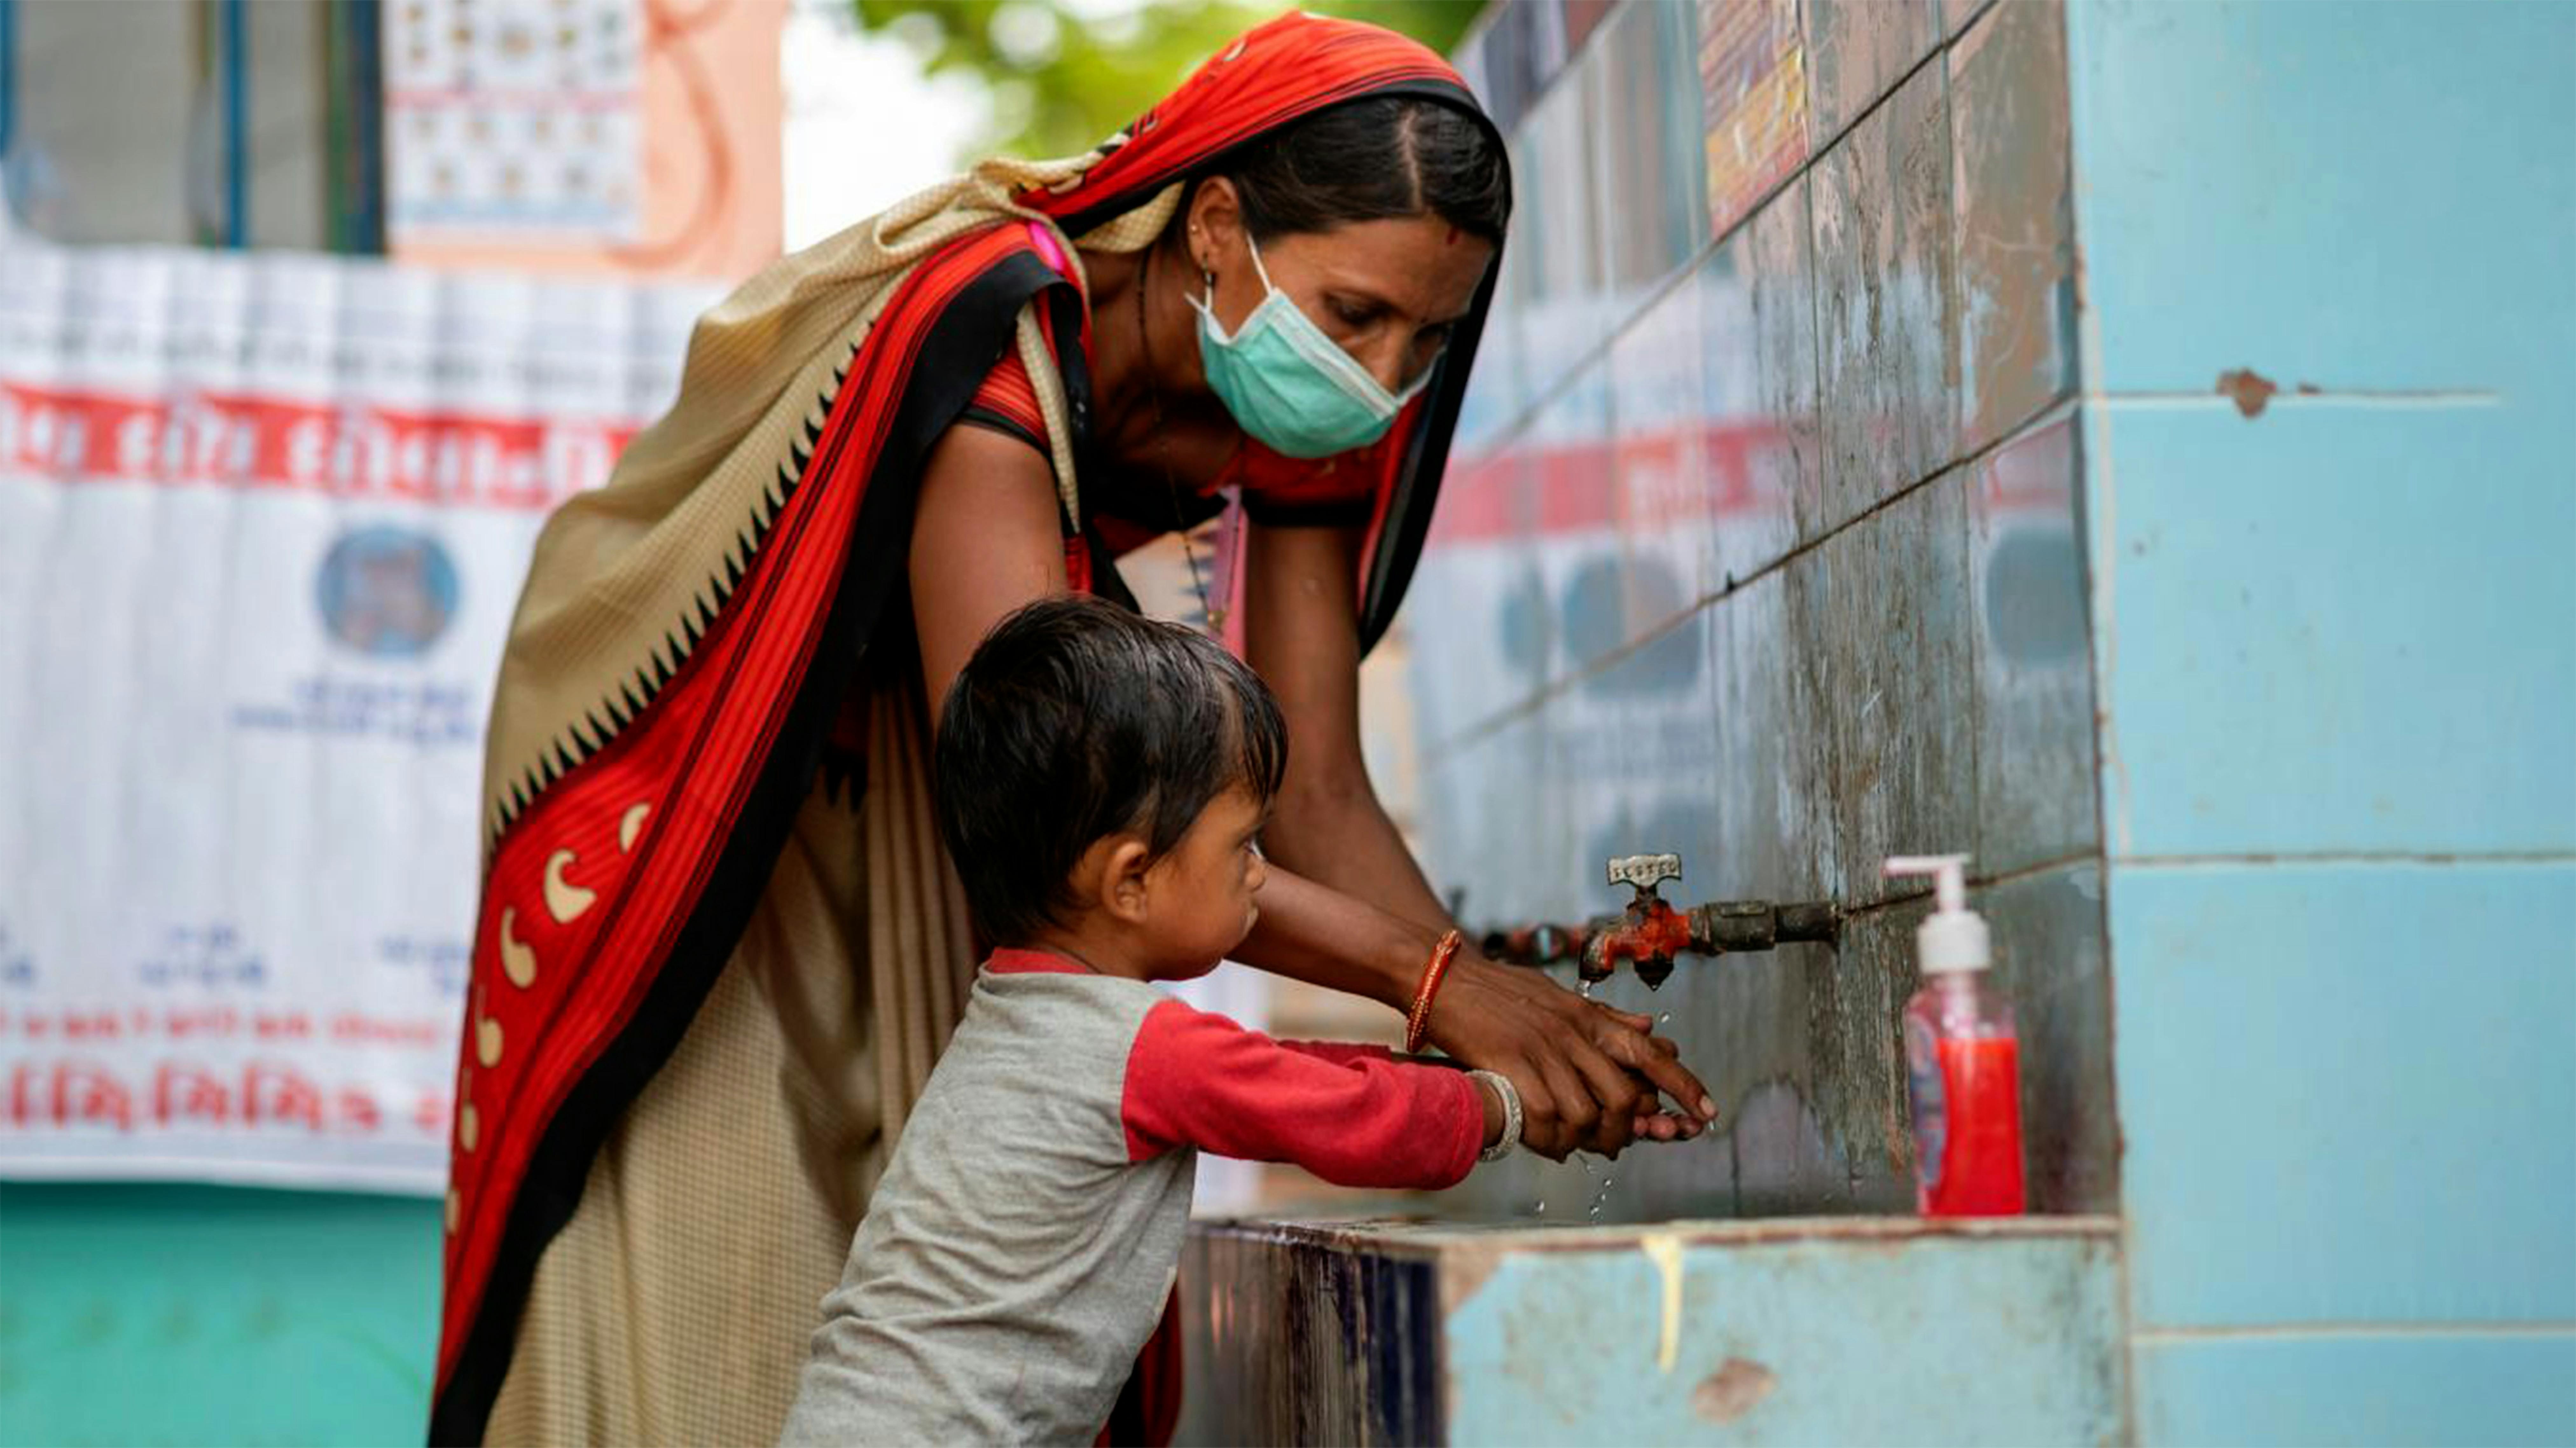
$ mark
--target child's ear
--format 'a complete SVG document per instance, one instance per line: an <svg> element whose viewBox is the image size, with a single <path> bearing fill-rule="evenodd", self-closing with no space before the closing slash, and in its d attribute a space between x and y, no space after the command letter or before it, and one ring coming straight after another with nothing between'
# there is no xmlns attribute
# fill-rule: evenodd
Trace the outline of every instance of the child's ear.
<svg viewBox="0 0 2576 1448"><path fill-rule="evenodd" d="M1102 838L1086 850L1078 875L1098 908L1114 918L1135 926L1143 923L1147 915L1149 852L1145 842L1133 835L1123 833Z"/></svg>

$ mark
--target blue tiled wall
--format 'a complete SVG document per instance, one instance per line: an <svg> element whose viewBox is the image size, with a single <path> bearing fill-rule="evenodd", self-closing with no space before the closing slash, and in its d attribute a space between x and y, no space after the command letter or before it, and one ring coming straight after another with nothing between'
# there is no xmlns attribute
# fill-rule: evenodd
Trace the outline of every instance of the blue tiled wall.
<svg viewBox="0 0 2576 1448"><path fill-rule="evenodd" d="M1612 908L1604 854L1680 849L1686 899L1834 897L1857 909L1843 946L1685 965L1659 997L1623 977L1608 998L1659 1014L1721 1096L1724 1136L1619 1162L1604 1219L1901 1208L1908 1165L1893 1025L1923 904L1874 878L1886 851L1969 847L2026 1038L2025 1110L2034 1208L2124 1215L2134 1430L2145 1441L2576 1441L2576 974L2576 86L2576 6L2496 3L2143 3L2139 0L1629 0L1595 23L1547 0L1495 4L1463 58L1513 135L1522 191L1494 335L1412 618L1428 863L1476 922L1574 918ZM1478 1178L1461 1210L1561 1216L1594 1196L1579 1172L1527 1163Z"/></svg>
<svg viewBox="0 0 2576 1448"><path fill-rule="evenodd" d="M2576 91L2576 7L2499 4L2078 4L2068 10L2073 148L2087 293L2083 498L2098 697L2138 1430L2150 1442L2576 1442L2576 1121L2576 527Z"/></svg>
<svg viewBox="0 0 2576 1448"><path fill-rule="evenodd" d="M1466 431L1410 612L1425 848L1435 877L1479 923L1582 919L1619 903L1600 881L1607 856L1670 849L1686 857L1679 898L1839 899L1859 907L1846 944L1687 964L1658 995L1625 976L1603 987L1613 1002L1659 1015L1718 1094L1727 1132L1695 1145L1630 1152L1602 1203L1602 1220L1897 1208L1912 1200L1894 1018L1911 990L1920 890L1889 888L1875 867L1891 851L1976 850L2036 1063L2025 1100L2041 1207L2108 1211L2118 1200L2079 481L2063 30L2057 6L1761 0L1621 4L1586 29L1565 5L1493 5L1461 60L1511 134L1521 200ZM1479 1176L1459 1208L1486 1214L1585 1211L1596 1193L1578 1169L1529 1160Z"/></svg>

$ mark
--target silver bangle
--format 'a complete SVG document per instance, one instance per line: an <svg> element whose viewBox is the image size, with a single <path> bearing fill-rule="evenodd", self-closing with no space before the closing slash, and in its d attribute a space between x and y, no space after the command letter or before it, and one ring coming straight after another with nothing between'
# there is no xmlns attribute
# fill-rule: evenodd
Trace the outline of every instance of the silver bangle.
<svg viewBox="0 0 2576 1448"><path fill-rule="evenodd" d="M1468 1071L1469 1079L1483 1082L1492 1087L1502 1102L1504 1119L1501 1132L1495 1143L1481 1151L1479 1160L1485 1162L1497 1161L1508 1155L1520 1144L1523 1128L1523 1107L1516 1088L1508 1078L1498 1073L1480 1069Z"/></svg>

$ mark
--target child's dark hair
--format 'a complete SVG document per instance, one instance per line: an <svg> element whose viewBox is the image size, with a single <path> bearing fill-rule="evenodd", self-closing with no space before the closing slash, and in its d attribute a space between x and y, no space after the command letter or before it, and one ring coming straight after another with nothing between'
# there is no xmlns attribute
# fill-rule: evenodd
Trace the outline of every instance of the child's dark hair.
<svg viewBox="0 0 2576 1448"><path fill-rule="evenodd" d="M1204 635L1083 596L1058 596L1025 606L1006 617L982 640L944 700L935 751L938 815L976 926L992 946L1022 945L1060 917L1073 868L1094 841L1127 830L1142 836L1155 860L1173 849L1209 802L1234 784L1244 785L1266 805L1281 785L1287 750L1285 726L1272 694L1250 669Z"/></svg>

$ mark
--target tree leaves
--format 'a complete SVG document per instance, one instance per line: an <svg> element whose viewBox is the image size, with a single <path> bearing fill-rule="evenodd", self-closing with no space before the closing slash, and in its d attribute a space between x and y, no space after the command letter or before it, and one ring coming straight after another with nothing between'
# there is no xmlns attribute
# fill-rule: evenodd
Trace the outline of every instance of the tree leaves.
<svg viewBox="0 0 2576 1448"><path fill-rule="evenodd" d="M974 144L974 154L1008 154L1034 159L1079 154L1129 124L1230 38L1280 13L1282 4L1224 0L1141 0L1126 11L1103 14L1098 0L851 0L862 29L897 35L916 47L931 74L966 74L981 82L994 101L991 129ZM1404 33L1444 53L1452 49L1482 9L1481 0L1309 0L1306 10L1366 20Z"/></svg>

